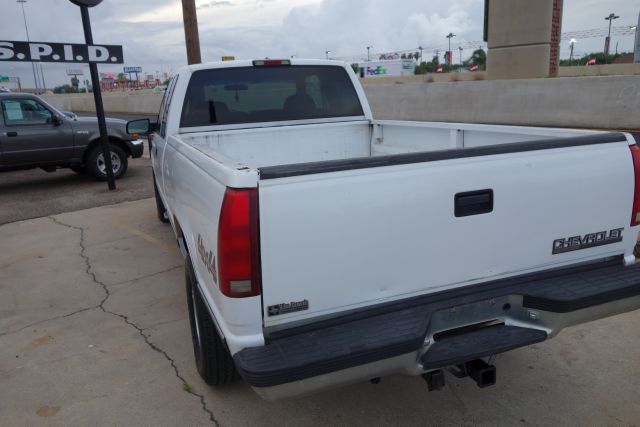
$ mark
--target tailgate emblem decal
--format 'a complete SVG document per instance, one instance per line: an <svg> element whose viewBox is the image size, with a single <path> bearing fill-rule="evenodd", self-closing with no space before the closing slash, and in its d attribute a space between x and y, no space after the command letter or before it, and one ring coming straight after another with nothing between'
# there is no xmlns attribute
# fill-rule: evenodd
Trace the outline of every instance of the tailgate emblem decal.
<svg viewBox="0 0 640 427"><path fill-rule="evenodd" d="M593 233L582 236L576 236L555 240L553 244L553 254L560 254L580 250L617 243L623 241L623 234L624 228L619 228L608 231Z"/></svg>
<svg viewBox="0 0 640 427"><path fill-rule="evenodd" d="M300 311L309 310L309 300L302 300L304 301L286 303L278 304L269 306L267 311L269 317Z"/></svg>
<svg viewBox="0 0 640 427"><path fill-rule="evenodd" d="M218 284L217 275L216 262L216 258L212 251L208 251L204 245L201 235L198 235L197 246L197 250L200 258L202 262L205 266L210 274L212 275L214 283Z"/></svg>

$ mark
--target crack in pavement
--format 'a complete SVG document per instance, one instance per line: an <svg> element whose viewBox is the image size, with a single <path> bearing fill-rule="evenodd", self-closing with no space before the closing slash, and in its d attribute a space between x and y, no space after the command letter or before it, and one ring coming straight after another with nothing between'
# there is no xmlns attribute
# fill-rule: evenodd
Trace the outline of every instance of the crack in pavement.
<svg viewBox="0 0 640 427"><path fill-rule="evenodd" d="M99 306L97 305L87 307L85 308L79 309L69 313L56 316L52 318L45 319L29 324L18 329L0 333L0 337L8 335L17 333L29 328L45 323L60 319L67 318L83 312L88 311L99 308Z"/></svg>
<svg viewBox="0 0 640 427"><path fill-rule="evenodd" d="M128 325L135 329L143 339L147 346L163 356L170 364L174 371L175 375L183 384L183 390L199 399L203 410L209 417L210 421L217 426L221 425L215 417L213 413L207 406L203 395L198 393L194 392L180 372L174 359L165 351L150 341L149 335L145 334L143 329L130 320L128 316L115 312L109 310L104 306L110 297L111 293L107 285L98 279L93 269L90 258L86 253L85 238L85 228L68 224L62 222L52 216L47 217L56 224L80 232L80 238L79 245L81 250L80 255L86 264L85 273L91 278L94 283L102 288L105 296L97 307L105 313L115 316L121 319Z"/></svg>

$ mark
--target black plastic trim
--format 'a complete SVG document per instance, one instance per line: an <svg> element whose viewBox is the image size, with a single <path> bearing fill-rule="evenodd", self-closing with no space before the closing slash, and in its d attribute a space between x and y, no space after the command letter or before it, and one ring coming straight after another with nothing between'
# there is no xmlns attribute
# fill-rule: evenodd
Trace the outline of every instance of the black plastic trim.
<svg viewBox="0 0 640 427"><path fill-rule="evenodd" d="M626 142L626 136L621 133L606 133L602 134L565 138L559 138L470 148L394 155L303 163L259 168L260 180L266 180L323 173L336 172L350 170L420 163L494 155L506 154L593 145L608 143Z"/></svg>
<svg viewBox="0 0 640 427"><path fill-rule="evenodd" d="M244 349L233 356L237 369L249 384L256 387L271 387L417 351L422 346L432 314L444 309L509 295L523 295L524 307L553 312L564 313L640 295L640 264L628 267L623 267L620 257L604 262L525 275L513 278L494 281L378 306L334 319L272 333L269 345ZM527 336L539 339L536 334L529 332ZM524 337L521 342L528 342Z"/></svg>

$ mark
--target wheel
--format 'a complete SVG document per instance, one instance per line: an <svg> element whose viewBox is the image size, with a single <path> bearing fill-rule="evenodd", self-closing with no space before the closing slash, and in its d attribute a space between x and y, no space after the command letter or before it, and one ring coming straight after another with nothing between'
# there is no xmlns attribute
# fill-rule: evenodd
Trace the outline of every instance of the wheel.
<svg viewBox="0 0 640 427"><path fill-rule="evenodd" d="M158 191L156 180L154 174L153 179L154 191L157 210L157 215L160 221L164 223L169 223L169 219L167 211L163 203Z"/></svg>
<svg viewBox="0 0 640 427"><path fill-rule="evenodd" d="M70 169L76 173L81 174L86 174L87 172L87 171L86 167L79 165L73 165L75 166L70 166Z"/></svg>
<svg viewBox="0 0 640 427"><path fill-rule="evenodd" d="M96 145L89 153L86 164L87 171L96 178L102 180L106 180L107 178L105 163L101 145ZM128 166L128 161L126 153L118 146L114 144L110 144L111 158L113 169L114 178L117 179L124 175Z"/></svg>
<svg viewBox="0 0 640 427"><path fill-rule="evenodd" d="M204 381L210 385L223 385L231 383L239 378L233 359L219 335L207 307L199 290L188 258L185 264L185 278L192 339L197 370Z"/></svg>

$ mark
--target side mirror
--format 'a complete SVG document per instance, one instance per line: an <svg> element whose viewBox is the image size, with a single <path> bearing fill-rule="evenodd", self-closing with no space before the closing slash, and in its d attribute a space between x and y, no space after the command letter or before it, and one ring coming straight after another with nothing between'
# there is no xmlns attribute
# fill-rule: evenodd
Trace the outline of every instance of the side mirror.
<svg viewBox="0 0 640 427"><path fill-rule="evenodd" d="M53 115L52 121L55 127L56 126L61 126L64 122L64 120L60 117L56 115Z"/></svg>
<svg viewBox="0 0 640 427"><path fill-rule="evenodd" d="M156 125L151 123L149 119L141 119L137 120L129 121L126 126L126 132L130 135L148 135L156 130Z"/></svg>

